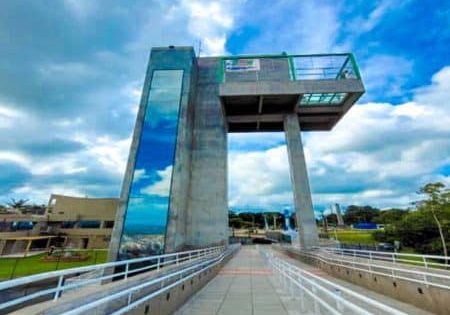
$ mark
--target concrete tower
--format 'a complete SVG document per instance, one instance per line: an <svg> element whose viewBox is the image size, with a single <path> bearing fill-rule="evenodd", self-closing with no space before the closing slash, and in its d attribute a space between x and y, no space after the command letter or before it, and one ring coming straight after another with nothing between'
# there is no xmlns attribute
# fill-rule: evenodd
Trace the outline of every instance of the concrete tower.
<svg viewBox="0 0 450 315"><path fill-rule="evenodd" d="M330 130L365 91L353 54L305 55L270 55L196 58L192 47L170 47L166 48L152 48L124 181L110 248L110 260L217 244L226 244L228 240L227 170L227 134L231 132L284 132L287 144L294 205L299 226L299 237L301 246L310 247L319 243L300 131Z"/></svg>

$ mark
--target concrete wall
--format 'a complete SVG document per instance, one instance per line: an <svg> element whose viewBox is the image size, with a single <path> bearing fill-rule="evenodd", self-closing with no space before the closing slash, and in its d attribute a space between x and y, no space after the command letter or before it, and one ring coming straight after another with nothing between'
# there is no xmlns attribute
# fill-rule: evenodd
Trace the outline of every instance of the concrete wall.
<svg viewBox="0 0 450 315"><path fill-rule="evenodd" d="M200 58L198 62L198 72L197 91L195 100L194 127L192 146L192 169L186 229L186 245L193 247L227 243L228 237L227 166L227 131L218 92L217 71L219 58Z"/></svg>
<svg viewBox="0 0 450 315"><path fill-rule="evenodd" d="M118 203L118 198L86 198L72 197L52 194L49 201L49 205L46 214L48 217L49 221L66 221L89 220L114 221Z"/></svg>

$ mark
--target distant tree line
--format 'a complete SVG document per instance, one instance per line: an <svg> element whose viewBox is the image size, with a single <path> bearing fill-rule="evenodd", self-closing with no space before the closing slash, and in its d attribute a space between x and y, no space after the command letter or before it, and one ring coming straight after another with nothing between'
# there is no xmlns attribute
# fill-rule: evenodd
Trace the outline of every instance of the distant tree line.
<svg viewBox="0 0 450 315"><path fill-rule="evenodd" d="M358 206L352 205L348 207L343 216L344 221L346 225L351 225L359 223L371 223L384 224L385 229L374 232L374 237L376 241L393 243L395 241L399 241L403 246L412 247L418 252L423 253L446 255L448 254L447 249L450 245L450 190L443 184L438 182L426 184L417 193L423 198L411 205L415 206L410 209L395 209L382 210L368 206ZM336 225L337 219L335 214L326 215L328 225Z"/></svg>
<svg viewBox="0 0 450 315"><path fill-rule="evenodd" d="M373 235L376 241L393 243L398 240L403 246L412 247L418 252L431 254L448 255L447 249L450 245L450 189L440 182L428 184L419 189L420 200L412 204L411 208L405 209L394 208L385 210L381 210L368 205L364 206L349 205L343 215L344 222L348 226L359 223L369 223L384 224L384 230L376 230ZM264 228L264 215L266 215L269 227L273 228L273 217L276 217L277 228L284 228L284 216L279 212L261 213L255 213L247 212L237 213L229 211L229 226L236 228ZM325 216L329 226L337 225L336 213ZM293 213L290 218L291 226L295 226L295 216ZM323 225L323 220L317 220L319 225Z"/></svg>
<svg viewBox="0 0 450 315"><path fill-rule="evenodd" d="M284 215L280 213L276 212L260 212L256 213L250 212L243 212L237 213L230 210L229 213L229 227L240 229L247 229L256 228L263 229L265 226L264 216L266 216L268 225L272 230L274 227L274 221L276 225L276 229L284 228ZM291 226L294 226L295 220L293 213L290 218Z"/></svg>
<svg viewBox="0 0 450 315"><path fill-rule="evenodd" d="M448 256L447 248L450 246L450 190L443 184L438 182L425 185L418 192L424 199L415 202L416 209L412 211L403 211L386 214L386 225L384 231L377 231L374 235L375 239L381 242L388 242L399 241L405 246L411 247L421 253L436 254Z"/></svg>
<svg viewBox="0 0 450 315"><path fill-rule="evenodd" d="M4 204L0 204L0 214L2 213L4 214L10 212L18 212L22 214L44 214L46 209L46 205L42 204L29 203L29 200L25 199L17 199L11 198L9 201Z"/></svg>

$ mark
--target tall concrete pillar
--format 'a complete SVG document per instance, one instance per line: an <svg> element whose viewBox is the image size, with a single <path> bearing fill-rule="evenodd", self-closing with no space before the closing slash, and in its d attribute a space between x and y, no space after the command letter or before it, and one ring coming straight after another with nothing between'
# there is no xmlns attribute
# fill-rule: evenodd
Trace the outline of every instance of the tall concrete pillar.
<svg viewBox="0 0 450 315"><path fill-rule="evenodd" d="M313 208L304 152L301 138L300 127L297 114L289 114L284 117L284 128L286 139L289 163L290 167L290 175L294 198L294 205L296 212L297 222L299 230L299 238L301 248L309 248L318 245L318 233Z"/></svg>

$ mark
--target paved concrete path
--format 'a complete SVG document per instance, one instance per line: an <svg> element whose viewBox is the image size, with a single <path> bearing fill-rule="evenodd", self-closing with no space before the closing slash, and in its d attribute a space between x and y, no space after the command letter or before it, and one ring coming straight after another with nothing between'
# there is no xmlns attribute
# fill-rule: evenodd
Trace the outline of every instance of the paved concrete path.
<svg viewBox="0 0 450 315"><path fill-rule="evenodd" d="M219 274L199 292L195 295L180 309L174 314L181 315L205 315L209 314L226 315L264 315L268 314L287 315L300 314L296 309L299 303L290 298L278 289L272 278L272 272L267 265L261 256L256 246L243 246L239 252L224 266Z"/></svg>
<svg viewBox="0 0 450 315"><path fill-rule="evenodd" d="M313 302L305 298L305 312L300 312L300 299L294 299L285 288L281 287L269 267L260 254L258 246L243 246L239 252L225 265L217 276L175 313L177 315L264 315L272 314L281 315L313 314ZM348 288L410 314L420 315L431 314L413 306L394 300L382 295L336 278L332 277L320 269L319 269L277 253L288 261L308 271ZM358 301L354 301L361 306L365 306Z"/></svg>

